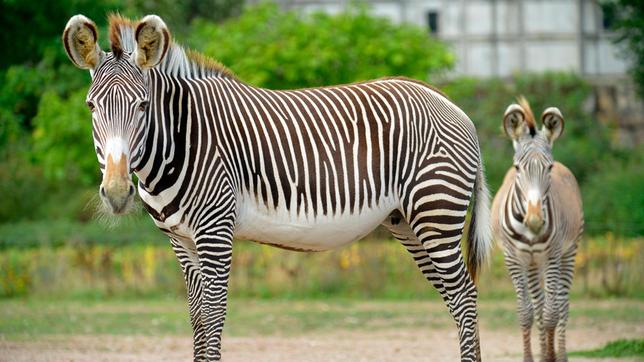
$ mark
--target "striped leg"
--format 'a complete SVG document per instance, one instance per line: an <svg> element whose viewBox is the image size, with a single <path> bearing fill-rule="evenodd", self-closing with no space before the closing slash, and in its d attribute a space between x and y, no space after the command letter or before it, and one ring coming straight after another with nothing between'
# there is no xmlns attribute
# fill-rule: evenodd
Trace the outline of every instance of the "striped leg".
<svg viewBox="0 0 644 362"><path fill-rule="evenodd" d="M554 337L555 329L558 323L560 309L559 296L561 269L561 250L559 249L549 257L545 272L545 297L543 315L543 325L545 333L545 351L542 352L542 359L548 362L555 360L554 345Z"/></svg>
<svg viewBox="0 0 644 362"><path fill-rule="evenodd" d="M569 303L569 291L572 283L574 272L574 265L577 248L576 242L562 257L561 262L561 283L558 296L559 296L560 314L556 329L557 335L557 348L556 357L558 362L567 361L566 346L566 340L565 336L568 317Z"/></svg>
<svg viewBox="0 0 644 362"><path fill-rule="evenodd" d="M450 306L448 296L442 283L436 272L427 252L414 234L406 220L404 220L399 212L395 212L387 218L383 224L392 234L406 249L412 256L416 264L426 279L437 289L449 309Z"/></svg>
<svg viewBox="0 0 644 362"><path fill-rule="evenodd" d="M181 242L175 239L171 239L171 243L183 272L188 294L188 302L190 318L193 331L193 355L195 361L201 361L205 359L206 349L206 340L204 331L201 320L201 274L199 268L199 262L197 257L196 250L185 247Z"/></svg>
<svg viewBox="0 0 644 362"><path fill-rule="evenodd" d="M543 325L543 317L544 293L544 287L542 281L542 269L536 265L532 265L528 271L528 285L532 299L533 308L539 334L540 348L542 356L544 355L546 348L546 337Z"/></svg>
<svg viewBox="0 0 644 362"><path fill-rule="evenodd" d="M524 356L524 361L533 361L530 335L533 322L533 308L528 291L528 280L525 269L520 261L506 251L504 260L517 295L517 308L519 323L521 327L523 336Z"/></svg>
<svg viewBox="0 0 644 362"><path fill-rule="evenodd" d="M450 312L455 320L459 331L459 341L462 361L480 361L480 354L476 304L477 290L465 267L460 248L460 241L465 220L467 203L454 204L445 200L439 201L441 212L451 213L453 216L434 216L437 206L430 201L422 204L422 197L414 208L416 212L411 215L409 224L427 253L431 264L438 280L445 290L444 297L447 301Z"/></svg>
<svg viewBox="0 0 644 362"><path fill-rule="evenodd" d="M221 359L221 336L224 324L227 304L228 279L232 260L232 244L235 212L234 205L234 198L230 197L228 201L216 205L214 211L209 215L219 215L205 221L204 226L195 231L195 240L202 278L201 318L207 341L206 356L208 361L217 361Z"/></svg>
<svg viewBox="0 0 644 362"><path fill-rule="evenodd" d="M221 359L221 335L224 325L227 303L228 278L232 259L232 228L223 226L221 231L210 235L199 236L196 242L202 277L201 319L206 337L206 360L211 361L217 361Z"/></svg>

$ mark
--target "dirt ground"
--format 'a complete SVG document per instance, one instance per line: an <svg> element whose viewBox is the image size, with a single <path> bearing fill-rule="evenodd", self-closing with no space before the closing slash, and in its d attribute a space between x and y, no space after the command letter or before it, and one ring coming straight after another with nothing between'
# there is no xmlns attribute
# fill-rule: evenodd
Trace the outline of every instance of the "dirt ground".
<svg viewBox="0 0 644 362"><path fill-rule="evenodd" d="M458 347L455 329L428 329L406 328L386 331L343 331L335 333L309 333L305 335L284 337L228 337L224 339L223 360L228 362L255 361L304 361L308 362L327 361L458 361ZM12 341L0 340L0 361L191 361L191 339L186 337L161 336L157 337L135 336L91 335L93 336L46 337L36 341ZM617 323L609 326L568 330L568 344L578 350L602 347L606 342L620 338L641 338L644 334L644 326L621 325ZM483 358L487 361L516 361L521 359L522 348L520 334L509 328L491 330L482 326L481 333ZM571 358L571 361L599 361L599 359ZM622 362L635 361L639 359L617 359Z"/></svg>

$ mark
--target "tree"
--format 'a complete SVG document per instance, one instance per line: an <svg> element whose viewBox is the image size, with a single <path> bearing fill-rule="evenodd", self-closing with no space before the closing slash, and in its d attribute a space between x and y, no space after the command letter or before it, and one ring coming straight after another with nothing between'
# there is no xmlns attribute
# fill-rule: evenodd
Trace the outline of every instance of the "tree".
<svg viewBox="0 0 644 362"><path fill-rule="evenodd" d="M280 11L275 4L261 4L246 9L242 15L219 25L203 20L196 20L190 32L189 44L220 61L238 74L240 78L255 85L277 89L282 89L347 83L387 76L406 76L426 81L430 72L435 73L450 69L455 59L443 43L431 37L422 28L410 25L397 25L384 18L371 16L365 8L351 8L347 12L334 15L318 13L307 16L291 11Z"/></svg>
<svg viewBox="0 0 644 362"><path fill-rule="evenodd" d="M636 84L640 96L644 98L644 2L641 0L605 0L602 5L606 21L609 23L610 27L618 33L618 37L616 43L625 45L625 55L632 63L630 71Z"/></svg>

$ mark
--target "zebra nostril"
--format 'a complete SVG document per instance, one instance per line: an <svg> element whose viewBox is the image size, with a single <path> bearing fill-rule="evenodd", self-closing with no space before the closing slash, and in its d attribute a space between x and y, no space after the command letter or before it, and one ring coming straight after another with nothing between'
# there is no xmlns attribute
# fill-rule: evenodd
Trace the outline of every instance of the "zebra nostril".
<svg viewBox="0 0 644 362"><path fill-rule="evenodd" d="M130 185L129 188L129 196L133 196L135 191L135 189L133 185Z"/></svg>
<svg viewBox="0 0 644 362"><path fill-rule="evenodd" d="M103 197L107 197L105 190L106 189L102 186L100 186L99 191L101 196Z"/></svg>

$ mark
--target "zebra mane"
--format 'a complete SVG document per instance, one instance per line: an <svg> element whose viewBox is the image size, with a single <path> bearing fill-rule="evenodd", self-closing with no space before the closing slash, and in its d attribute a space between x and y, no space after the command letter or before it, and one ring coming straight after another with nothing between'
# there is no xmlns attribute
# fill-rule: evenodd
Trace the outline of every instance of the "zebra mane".
<svg viewBox="0 0 644 362"><path fill-rule="evenodd" d="M166 55L163 61L155 67L164 73L189 78L199 78L211 76L217 76L227 78L236 79L235 74L222 64L215 60L203 54L183 47L172 40ZM137 22L124 17L117 13L113 13L108 16L109 24L109 35L111 50L114 55L117 59L121 57L124 52L131 54L136 48L135 31L137 26Z"/></svg>
<svg viewBox="0 0 644 362"><path fill-rule="evenodd" d="M530 135L533 136L536 134L536 125L535 118L529 103L525 97L521 95L521 96L517 97L517 101L521 108L524 110L526 123L529 129Z"/></svg>

